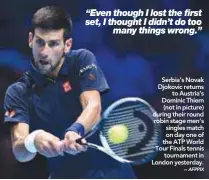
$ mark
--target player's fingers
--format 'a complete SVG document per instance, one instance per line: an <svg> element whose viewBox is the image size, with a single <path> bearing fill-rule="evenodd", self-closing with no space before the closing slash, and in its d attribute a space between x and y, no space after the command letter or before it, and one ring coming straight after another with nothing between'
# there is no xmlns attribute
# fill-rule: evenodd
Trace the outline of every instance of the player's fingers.
<svg viewBox="0 0 209 180"><path fill-rule="evenodd" d="M47 151L42 147L40 147L38 152L40 153L38 154L44 155L42 156L48 157L49 155Z"/></svg>
<svg viewBox="0 0 209 180"><path fill-rule="evenodd" d="M68 149L69 150L65 150L65 152L72 155L76 155L78 152L76 150Z"/></svg>
<svg viewBox="0 0 209 180"><path fill-rule="evenodd" d="M57 144L53 143L55 144L50 144L50 148L49 146L48 151L50 153L51 157L55 157L59 155L60 155L60 150Z"/></svg>
<svg viewBox="0 0 209 180"><path fill-rule="evenodd" d="M79 151L83 151L83 152L87 151L87 147L89 146L86 145L86 141L83 141L82 144L77 143L76 146Z"/></svg>
<svg viewBox="0 0 209 180"><path fill-rule="evenodd" d="M64 142L63 141L59 141L58 143L57 141L55 148L58 154L62 156L64 156L64 151L63 153L64 149Z"/></svg>
<svg viewBox="0 0 209 180"><path fill-rule="evenodd" d="M54 153L53 149L48 147L49 146L44 146L46 147L43 147L42 151L39 153L41 154L48 158L53 157L54 157Z"/></svg>
<svg viewBox="0 0 209 180"><path fill-rule="evenodd" d="M86 149L84 145L81 145L77 143L76 142L75 146L78 152L86 151Z"/></svg>
<svg viewBox="0 0 209 180"><path fill-rule="evenodd" d="M82 139L81 142L82 142L82 146L83 150L81 151L85 151L83 152L87 151L88 148L86 139Z"/></svg>
<svg viewBox="0 0 209 180"><path fill-rule="evenodd" d="M74 144L75 144L74 141L70 140L64 140L64 147L65 151L67 149L75 149Z"/></svg>
<svg viewBox="0 0 209 180"><path fill-rule="evenodd" d="M60 151L62 152L61 155L64 156L64 141L62 140L60 144Z"/></svg>
<svg viewBox="0 0 209 180"><path fill-rule="evenodd" d="M49 143L44 143L40 145L38 149L37 149L40 154L46 157L51 157L51 152L49 150L49 145L50 147Z"/></svg>
<svg viewBox="0 0 209 180"><path fill-rule="evenodd" d="M87 143L86 139L83 139L81 140L82 144L87 144Z"/></svg>
<svg viewBox="0 0 209 180"><path fill-rule="evenodd" d="M51 141L49 142L50 146L50 151L54 157L55 156L62 155L63 157L64 153L63 155L63 150L61 149L65 149L61 147L65 145L63 145L63 142L62 142L58 139L55 140L57 141Z"/></svg>
<svg viewBox="0 0 209 180"><path fill-rule="evenodd" d="M88 148L88 146L87 145L83 145L83 152L86 152Z"/></svg>
<svg viewBox="0 0 209 180"><path fill-rule="evenodd" d="M77 151L75 146L75 142L70 140L65 140L64 143L64 151L68 153L73 155L77 154Z"/></svg>

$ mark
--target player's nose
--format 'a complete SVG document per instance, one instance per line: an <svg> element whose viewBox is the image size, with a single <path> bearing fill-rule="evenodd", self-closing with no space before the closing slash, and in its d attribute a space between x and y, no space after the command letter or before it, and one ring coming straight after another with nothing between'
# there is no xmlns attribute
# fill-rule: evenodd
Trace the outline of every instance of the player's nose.
<svg viewBox="0 0 209 180"><path fill-rule="evenodd" d="M43 53L40 53L40 59L43 60L47 59L48 57L48 55Z"/></svg>
<svg viewBox="0 0 209 180"><path fill-rule="evenodd" d="M42 60L43 58L43 60L47 58L49 53L49 47L47 45L47 44L40 49L40 54Z"/></svg>

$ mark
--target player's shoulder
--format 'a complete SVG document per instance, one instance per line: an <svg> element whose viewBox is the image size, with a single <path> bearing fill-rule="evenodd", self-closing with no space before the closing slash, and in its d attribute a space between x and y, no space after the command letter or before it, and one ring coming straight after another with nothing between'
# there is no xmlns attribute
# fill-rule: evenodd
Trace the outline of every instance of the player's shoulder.
<svg viewBox="0 0 209 180"><path fill-rule="evenodd" d="M6 95L15 96L21 96L25 95L28 89L27 85L25 84L27 83L17 81L17 82L14 83L9 86L6 91Z"/></svg>
<svg viewBox="0 0 209 180"><path fill-rule="evenodd" d="M87 49L81 48L82 49L72 50L66 55L70 58L75 57L79 59L92 58L94 57L93 51L92 53L91 51Z"/></svg>

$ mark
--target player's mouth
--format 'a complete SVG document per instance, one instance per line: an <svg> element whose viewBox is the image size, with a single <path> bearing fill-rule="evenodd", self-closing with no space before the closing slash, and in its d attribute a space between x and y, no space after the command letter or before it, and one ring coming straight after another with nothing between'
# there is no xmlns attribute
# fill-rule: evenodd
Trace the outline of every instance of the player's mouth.
<svg viewBox="0 0 209 180"><path fill-rule="evenodd" d="M39 63L42 65L48 65L50 63L47 61L43 60L39 60Z"/></svg>

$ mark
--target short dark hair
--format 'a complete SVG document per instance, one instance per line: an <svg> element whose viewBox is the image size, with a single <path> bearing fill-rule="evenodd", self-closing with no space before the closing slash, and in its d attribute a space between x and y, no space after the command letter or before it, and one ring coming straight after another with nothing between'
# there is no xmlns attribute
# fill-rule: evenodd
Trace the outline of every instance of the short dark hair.
<svg viewBox="0 0 209 180"><path fill-rule="evenodd" d="M70 14L69 15L65 9L59 6L47 6L37 10L33 16L32 19L31 31L34 33L35 28L41 28L47 30L53 30L64 29L64 40L65 40L71 37L70 36L72 29L72 20Z"/></svg>

